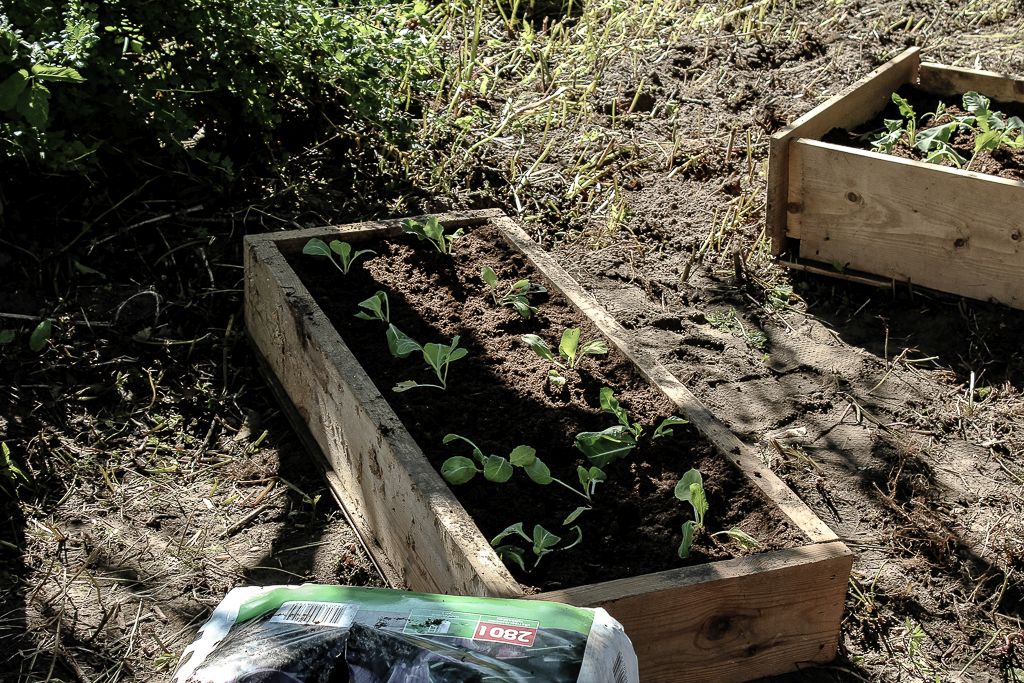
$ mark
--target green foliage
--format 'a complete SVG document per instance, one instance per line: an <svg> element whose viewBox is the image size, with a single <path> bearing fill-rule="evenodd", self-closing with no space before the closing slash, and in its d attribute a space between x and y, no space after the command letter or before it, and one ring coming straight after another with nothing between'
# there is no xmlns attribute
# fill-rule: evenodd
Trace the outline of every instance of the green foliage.
<svg viewBox="0 0 1024 683"><path fill-rule="evenodd" d="M34 352L39 352L43 351L52 335L53 324L51 320L45 319L38 324L31 334L29 340L29 348Z"/></svg>
<svg viewBox="0 0 1024 683"><path fill-rule="evenodd" d="M678 549L678 554L681 559L688 558L695 538L698 531L705 529L705 519L709 506L704 488L702 474L696 469L690 469L681 477L674 490L674 494L677 499L690 504L694 516L694 520L687 520L682 527L682 541ZM759 543L753 538L738 528L733 527L727 530L714 533L712 537L723 535L747 548L759 547Z"/></svg>
<svg viewBox="0 0 1024 683"><path fill-rule="evenodd" d="M431 243L440 254L451 254L451 246L455 239L463 235L464 231L459 229L450 234L446 234L444 228L436 218L431 216L423 223L408 218L402 222L401 227L404 233L415 235L419 239Z"/></svg>
<svg viewBox="0 0 1024 683"><path fill-rule="evenodd" d="M333 136L338 147L381 160L410 146L416 115L407 111L413 90L427 83L436 58L421 23L429 6L420 2L311 3L307 0L182 0L171 5L140 0L56 0L11 0L0 9L0 158L17 159L31 168L65 171L94 169L96 163L115 162L117 170L162 170L215 181L230 180L242 164L283 164L287 155Z"/></svg>
<svg viewBox="0 0 1024 683"><path fill-rule="evenodd" d="M565 384L566 380L558 370L566 368L575 368L583 357L608 354L607 346L603 340L598 339L580 344L581 332L580 328L567 328L561 334L557 357L546 342L536 334L525 334L521 338L525 344L539 357L553 365L548 374L548 381L553 385L560 386Z"/></svg>
<svg viewBox="0 0 1024 683"><path fill-rule="evenodd" d="M508 537L515 536L524 540L531 545L532 552L536 558L532 568L536 568L542 558L552 552L568 550L582 541L582 530L579 526L575 526L570 529L576 533L576 538L572 543L558 547L563 538L554 534L539 524L534 526L532 536L526 533L521 521L508 527L498 534L491 540L491 544L496 550L499 556L506 562L512 562L525 572L525 552L518 546L501 543Z"/></svg>
<svg viewBox="0 0 1024 683"><path fill-rule="evenodd" d="M499 292L499 280L494 270L488 266L483 266L481 270L481 277L495 305L510 306L524 319L528 319L537 311L536 307L530 305L528 296L532 294L543 293L547 291L542 285L533 284L527 279L520 279L511 284L503 294Z"/></svg>
<svg viewBox="0 0 1024 683"><path fill-rule="evenodd" d="M602 387L600 391L600 404L603 411L616 417L620 424L595 432L580 432L575 439L575 446L596 466L602 468L615 461L624 458L636 447L645 428L640 424L632 422L628 414L615 397L612 388ZM687 420L674 416L670 416L659 423L651 438L656 439L671 435L673 426L688 424Z"/></svg>
<svg viewBox="0 0 1024 683"><path fill-rule="evenodd" d="M15 496L20 485L28 482L28 478L13 459L9 448L6 442L0 442L0 489L9 496Z"/></svg>
<svg viewBox="0 0 1024 683"><path fill-rule="evenodd" d="M390 316L388 295L385 291L378 290L374 295L360 302L358 306L365 310L354 313L355 317L365 320L378 320L386 323L390 323L389 315ZM391 345L391 341L389 336L389 349Z"/></svg>
<svg viewBox="0 0 1024 683"><path fill-rule="evenodd" d="M371 250L361 250L353 251L351 244L337 240L332 240L329 244L318 238L312 238L303 246L302 254L326 257L343 274L347 274L355 261L367 254L376 254ZM336 254L338 259L333 258Z"/></svg>
<svg viewBox="0 0 1024 683"><path fill-rule="evenodd" d="M434 371L439 383L435 384L420 383L410 380L400 382L391 389L396 392L403 392L413 388L430 387L445 390L447 386L447 377L450 364L465 357L468 353L467 349L458 347L460 339L458 335L454 336L449 344L435 343L429 343L420 347L413 340L402 334L403 339L396 339L396 348L400 357L402 352L414 345L420 349L424 362ZM388 334L394 332L401 334L393 325L389 325ZM391 339L389 335L389 346L391 345ZM409 350L405 355L413 351Z"/></svg>

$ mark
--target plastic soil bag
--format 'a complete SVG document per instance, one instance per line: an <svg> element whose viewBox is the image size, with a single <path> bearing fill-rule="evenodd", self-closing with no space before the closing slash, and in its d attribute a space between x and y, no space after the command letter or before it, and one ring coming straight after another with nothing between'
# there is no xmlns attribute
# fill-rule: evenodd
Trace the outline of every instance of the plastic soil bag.
<svg viewBox="0 0 1024 683"><path fill-rule="evenodd" d="M588 609L541 601L432 595L390 590L335 586L307 585L237 588L228 593L183 656L174 678L175 683L454 683L543 682L638 683L637 661L631 644L621 626L602 609Z"/></svg>

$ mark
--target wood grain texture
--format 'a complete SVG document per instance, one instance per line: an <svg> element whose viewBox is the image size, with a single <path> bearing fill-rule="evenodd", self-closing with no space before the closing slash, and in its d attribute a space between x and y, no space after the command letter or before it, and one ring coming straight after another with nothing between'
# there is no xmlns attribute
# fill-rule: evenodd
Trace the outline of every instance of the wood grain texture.
<svg viewBox="0 0 1024 683"><path fill-rule="evenodd" d="M790 160L790 199L801 204L802 210L790 219L799 223L801 257L824 263L835 263L895 280L984 300L993 300L1019 309L1024 306L1024 183L815 141L802 139L793 142Z"/></svg>
<svg viewBox="0 0 1024 683"><path fill-rule="evenodd" d="M744 681L794 670L799 667L831 661L838 645L838 630L853 557L841 542L785 550L681 570L665 572L534 596L582 606L601 606L622 623L638 654L642 681L646 683Z"/></svg>
<svg viewBox="0 0 1024 683"><path fill-rule="evenodd" d="M488 210L437 217L447 225L468 227L490 221L543 273L549 284L592 320L681 411L813 541L809 545L536 596L586 606L603 606L624 623L637 648L643 681L738 681L793 670L803 664L827 661L834 657L852 554L821 521L665 368L632 350L625 331L513 222L497 211ZM291 416L303 422L326 455L328 479L373 554L381 553L399 581L418 591L522 597L522 592L389 407L285 261L281 251L297 252L310 237L366 243L400 233L398 220L247 237L246 260L246 317L252 339L296 407Z"/></svg>
<svg viewBox="0 0 1024 683"><path fill-rule="evenodd" d="M919 74L919 86L927 92L942 96L955 98L948 103L959 103L961 95L969 91L976 91L994 100L1005 102L1017 102L1024 103L1024 79L1006 74L996 72L961 68L925 62L921 64Z"/></svg>
<svg viewBox="0 0 1024 683"><path fill-rule="evenodd" d="M873 119L890 101L890 94L902 85L916 80L920 64L919 48L910 48L859 80L844 93L831 98L773 135L770 141L768 180L766 200L766 228L772 243L773 255L778 256L786 250L788 237L800 239L799 229L788 220L790 198L792 194L789 190L789 150L791 140L799 138L820 138L834 128L852 128Z"/></svg>

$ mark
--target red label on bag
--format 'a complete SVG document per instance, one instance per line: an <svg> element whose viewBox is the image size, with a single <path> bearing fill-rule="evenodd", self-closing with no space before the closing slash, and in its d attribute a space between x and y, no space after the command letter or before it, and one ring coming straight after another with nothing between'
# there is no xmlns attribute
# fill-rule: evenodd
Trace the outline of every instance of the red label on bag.
<svg viewBox="0 0 1024 683"><path fill-rule="evenodd" d="M480 621L477 626L473 639L529 647L533 645L537 631L537 627L519 626Z"/></svg>

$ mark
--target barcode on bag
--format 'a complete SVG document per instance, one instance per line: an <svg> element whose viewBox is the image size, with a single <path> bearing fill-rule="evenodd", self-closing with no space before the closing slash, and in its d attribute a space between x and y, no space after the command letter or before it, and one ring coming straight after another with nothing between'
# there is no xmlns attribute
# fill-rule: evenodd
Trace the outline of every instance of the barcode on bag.
<svg viewBox="0 0 1024 683"><path fill-rule="evenodd" d="M322 602L294 601L283 603L270 620L272 622L337 627L345 628L351 625L355 609L347 604Z"/></svg>

